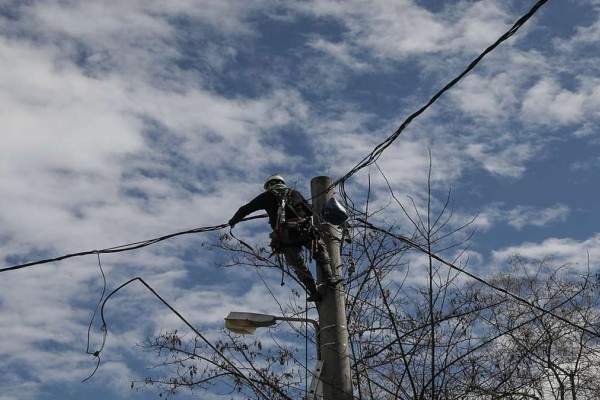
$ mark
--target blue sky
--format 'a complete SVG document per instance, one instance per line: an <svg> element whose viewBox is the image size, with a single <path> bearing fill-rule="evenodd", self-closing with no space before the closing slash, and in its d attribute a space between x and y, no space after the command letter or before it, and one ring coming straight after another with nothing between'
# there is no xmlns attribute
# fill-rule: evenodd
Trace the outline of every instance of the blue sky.
<svg viewBox="0 0 600 400"><path fill-rule="evenodd" d="M341 177L533 6L535 1L297 1L106 0L36 1L3 0L0 5L0 253L4 266L75 252L109 247L227 221L239 206L260 192L264 177L279 171L307 195L312 176ZM377 162L398 197L425 207L430 152L435 206L439 208L450 188L456 225L476 217L469 255L469 270L484 277L504 267L510 254L545 257L586 267L588 253L593 267L600 258L598 221L600 120L600 2L596 0L557 0L548 2L520 31L485 58L473 72L413 122ZM122 292L109 310L113 325L100 369L92 381L80 383L96 366L85 350L87 327L103 285L96 258L90 256L2 274L0 287L0 399L148 398L156 392L129 390L130 381L144 375L148 357L136 346L148 332L182 325L138 286ZM199 246L217 237L202 234L179 238L140 250L102 257L109 289L140 275L215 341L227 312L235 310L275 313L280 311L255 270L217 267L223 255ZM353 176L345 186L358 205L363 203L370 175L373 207L389 205L391 196L380 170L372 165ZM238 226L235 231L254 244L266 243L266 222L256 221ZM278 273L260 272L281 303L290 298L292 283L280 288ZM398 223L408 235L412 230L398 208L391 206L379 215L380 223Z"/></svg>

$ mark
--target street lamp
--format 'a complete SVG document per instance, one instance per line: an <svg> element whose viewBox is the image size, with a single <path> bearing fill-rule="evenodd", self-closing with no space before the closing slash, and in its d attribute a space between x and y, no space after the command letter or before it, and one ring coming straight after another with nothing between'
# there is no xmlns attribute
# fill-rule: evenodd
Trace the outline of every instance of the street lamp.
<svg viewBox="0 0 600 400"><path fill-rule="evenodd" d="M275 316L271 315L254 313L238 312L230 312L228 316L225 319L225 327L232 332L240 334L253 334L258 327L267 327L275 325L277 322Z"/></svg>
<svg viewBox="0 0 600 400"><path fill-rule="evenodd" d="M320 334L318 322L312 319L289 317L255 313L243 312L230 312L228 316L225 319L225 327L232 332L240 334L253 334L258 327L268 327L276 324L280 321L302 322L311 323L315 329L316 335L317 360L321 360L320 349Z"/></svg>
<svg viewBox="0 0 600 400"><path fill-rule="evenodd" d="M321 359L320 340L320 330L318 322L312 319L278 316L265 314L242 312L230 312L225 319L225 327L232 332L240 334L253 334L258 327L268 327L276 324L280 321L302 322L311 323L315 329L316 335L317 361L307 399L323 399L323 388L321 382L321 375L323 363Z"/></svg>

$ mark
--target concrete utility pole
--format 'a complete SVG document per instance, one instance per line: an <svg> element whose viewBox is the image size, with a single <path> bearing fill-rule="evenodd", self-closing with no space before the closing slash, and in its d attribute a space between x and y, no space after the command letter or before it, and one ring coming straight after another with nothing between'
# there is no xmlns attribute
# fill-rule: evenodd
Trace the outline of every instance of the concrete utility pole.
<svg viewBox="0 0 600 400"><path fill-rule="evenodd" d="M346 323L344 282L334 287L322 286L321 291L324 300L317 304L320 328L321 354L323 362L322 376L323 390L323 400L349 400L353 399L348 342L348 332ZM325 233L323 237L331 260L332 272L335 276L342 276L340 261L340 235L336 228L328 224L321 224L320 220L315 218L315 225ZM326 203L334 194L331 177L321 176L311 179L311 192L313 199L313 207L316 213L320 213ZM320 268L317 268L317 280L322 283L324 278Z"/></svg>

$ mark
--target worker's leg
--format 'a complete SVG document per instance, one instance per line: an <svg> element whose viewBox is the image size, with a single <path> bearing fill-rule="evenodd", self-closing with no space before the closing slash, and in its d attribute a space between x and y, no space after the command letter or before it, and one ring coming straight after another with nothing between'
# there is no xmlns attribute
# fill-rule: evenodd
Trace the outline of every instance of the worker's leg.
<svg viewBox="0 0 600 400"><path fill-rule="evenodd" d="M341 282L342 278L337 276L332 266L331 260L329 256L328 252L322 239L316 238L314 245L314 258L323 275L323 280L329 284L334 286Z"/></svg>
<svg viewBox="0 0 600 400"><path fill-rule="evenodd" d="M284 255L286 262L291 266L299 280L304 285L312 300L316 301L320 301L321 297L318 291L313 277L309 269L307 268L302 246L298 245L299 246L282 246L282 252Z"/></svg>

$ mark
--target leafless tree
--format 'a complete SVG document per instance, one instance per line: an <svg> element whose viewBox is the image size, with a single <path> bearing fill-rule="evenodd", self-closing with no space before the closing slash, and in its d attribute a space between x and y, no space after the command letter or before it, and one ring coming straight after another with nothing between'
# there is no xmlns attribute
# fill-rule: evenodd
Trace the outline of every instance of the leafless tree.
<svg viewBox="0 0 600 400"><path fill-rule="evenodd" d="M509 262L511 267L483 280L468 272L467 246L471 221L455 226L449 193L441 203L434 203L430 185L425 208L409 198L402 203L391 190L390 204L373 211L368 194L360 210L341 192L351 216L341 254L344 267L347 313L354 395L358 399L574 399L600 398L598 335L600 293L591 270L581 271L569 265L555 266L551 260L529 260L516 256ZM306 396L306 382L315 357L307 360L300 340L295 348L279 345L266 347L255 339L226 333L216 346L240 367L233 369L202 343L193 338L186 340L177 332L166 332L148 339L142 346L156 355L155 375L133 386L153 385L159 387L161 395L173 395L183 388L194 391L204 389L238 398L298 399ZM268 250L243 244L224 234L213 247L230 255L225 265L235 268L240 265L277 270L277 263L268 257ZM399 210L404 221L410 221L411 236L402 236L396 224L385 224L379 215L389 215L392 208ZM314 343L314 332L295 325L286 332ZM295 316L302 312L302 304L280 305L281 314ZM272 332L274 338L287 329Z"/></svg>

